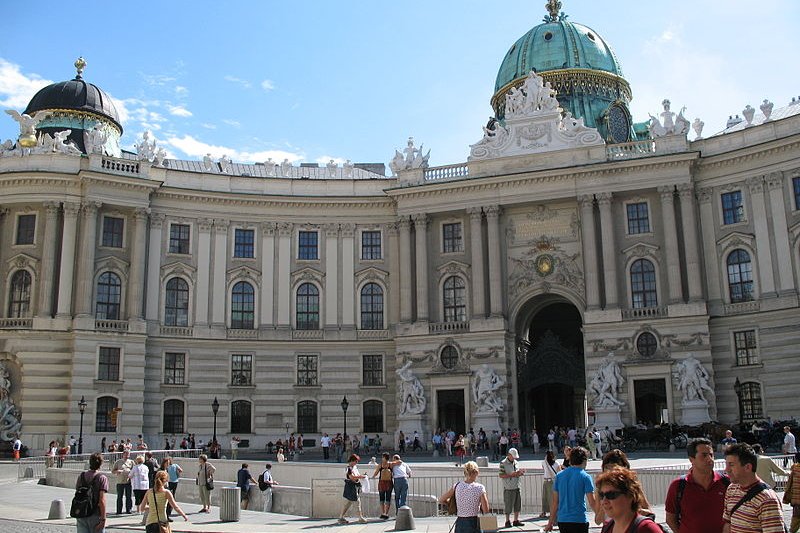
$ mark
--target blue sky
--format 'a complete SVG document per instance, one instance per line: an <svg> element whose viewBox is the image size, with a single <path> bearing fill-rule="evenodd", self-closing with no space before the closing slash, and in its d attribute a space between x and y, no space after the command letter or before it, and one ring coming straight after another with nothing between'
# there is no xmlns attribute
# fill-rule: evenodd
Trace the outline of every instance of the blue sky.
<svg viewBox="0 0 800 533"><path fill-rule="evenodd" d="M0 107L22 110L39 87L74 77L73 61L81 54L88 63L84 78L102 88L117 100L125 129L123 147L128 149L148 129L173 158L199 159L207 152L245 162L289 159L295 162L326 162L330 159L387 163L410 135L431 150L431 166L463 162L492 112L489 103L498 67L510 45L545 16L544 0L459 0L386 2L370 1L208 1L117 2L86 0L80 3L7 3L0 25ZM660 111L663 98L670 98L675 112L685 105L687 119L702 118L705 137L722 129L729 115L740 113L747 103L756 108L765 97L781 107L800 94L799 2L795 0L602 0L561 0L570 20L588 25L612 45L633 91L632 112L638 122ZM0 118L0 140L16 137L18 131L11 117Z"/></svg>

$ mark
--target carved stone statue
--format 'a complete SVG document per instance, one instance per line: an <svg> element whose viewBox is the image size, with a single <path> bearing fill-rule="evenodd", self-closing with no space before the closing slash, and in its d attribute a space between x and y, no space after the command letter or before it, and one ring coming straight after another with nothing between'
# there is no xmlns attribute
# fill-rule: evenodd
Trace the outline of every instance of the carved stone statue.
<svg viewBox="0 0 800 533"><path fill-rule="evenodd" d="M31 148L37 144L35 127L48 116L49 112L44 110L36 112L33 116L26 114L21 114L14 109L9 109L5 111L18 123L20 132L19 137L19 141L20 145L26 148Z"/></svg>
<svg viewBox="0 0 800 533"><path fill-rule="evenodd" d="M702 139L702 133L704 125L704 122L702 121L698 118L696 118L692 124L692 127L696 135L696 139L694 140L698 140Z"/></svg>
<svg viewBox="0 0 800 533"><path fill-rule="evenodd" d="M163 147L159 147L155 152L153 162L155 166L163 166L165 160L167 155L166 151Z"/></svg>
<svg viewBox="0 0 800 533"><path fill-rule="evenodd" d="M624 404L617 396L619 388L623 385L624 381L619 364L614 359L614 352L609 352L601 364L589 385L590 391L594 397L594 407L605 407L620 406Z"/></svg>
<svg viewBox="0 0 800 533"><path fill-rule="evenodd" d="M700 401L708 403L703 391L713 392L708 383L709 379L709 374L699 361L690 353L687 358L681 361L676 364L678 372L678 388L682 393L682 402Z"/></svg>
<svg viewBox="0 0 800 533"><path fill-rule="evenodd" d="M338 166L334 160L330 159L328 163L326 164L327 174L329 178L335 178L336 176L336 170Z"/></svg>
<svg viewBox="0 0 800 533"><path fill-rule="evenodd" d="M395 154L389 166L395 175L398 171L419 168L427 168L430 155L430 150L423 156L423 144L418 148L415 147L413 137L408 137L407 147L403 149L403 154L396 149Z"/></svg>
<svg viewBox="0 0 800 533"><path fill-rule="evenodd" d="M214 163L212 157L210 153L207 153L203 158L203 170L207 172L212 172L214 169Z"/></svg>
<svg viewBox="0 0 800 533"><path fill-rule="evenodd" d="M283 162L280 164L281 172L281 176L284 177L289 177L292 166L293 165L289 162L288 158L285 158Z"/></svg>
<svg viewBox="0 0 800 533"><path fill-rule="evenodd" d="M142 140L134 145L137 152L137 156L140 161L152 161L154 157L156 148L156 142L154 139L150 141L150 131L145 131L142 136Z"/></svg>
<svg viewBox="0 0 800 533"><path fill-rule="evenodd" d="M748 104L742 112L743 115L746 121L746 127L752 125L752 121L755 113L755 109L751 106Z"/></svg>
<svg viewBox="0 0 800 533"><path fill-rule="evenodd" d="M12 385L9 372L4 363L0 361L0 440L5 441L10 441L14 439L16 434L20 432L21 427L20 414L11 397L11 389Z"/></svg>
<svg viewBox="0 0 800 533"><path fill-rule="evenodd" d="M347 159L344 164L343 166L344 170L344 177L347 178L352 178L354 173L354 166L351 160Z"/></svg>
<svg viewBox="0 0 800 533"><path fill-rule="evenodd" d="M230 170L231 161L229 157L226 155L224 155L218 160L220 167L222 173L228 173Z"/></svg>
<svg viewBox="0 0 800 533"><path fill-rule="evenodd" d="M766 99L764 99L762 104L760 105L760 109L764 115L764 122L769 121L774 105L773 103Z"/></svg>
<svg viewBox="0 0 800 533"><path fill-rule="evenodd" d="M108 139L108 133L102 128L102 124L98 122L92 129L84 132L84 143L87 154L99 154L103 155L105 152L105 144Z"/></svg>
<svg viewBox="0 0 800 533"><path fill-rule="evenodd" d="M72 130L65 130L54 132L53 137L54 141L53 150L55 152L74 155L80 155L81 151L71 141L67 142L66 140L70 134Z"/></svg>
<svg viewBox="0 0 800 533"><path fill-rule="evenodd" d="M498 391L505 385L506 380L487 364L483 364L476 372L473 389L473 400L476 407L476 412L490 412L497 413L504 410L505 404Z"/></svg>
<svg viewBox="0 0 800 533"><path fill-rule="evenodd" d="M668 99L664 99L662 103L664 111L660 113L661 121L650 113L650 118L649 129L652 138L662 137L666 135L686 135L689 131L691 124L684 116L685 107L682 108L676 118L676 114L670 110L671 103Z"/></svg>
<svg viewBox="0 0 800 533"><path fill-rule="evenodd" d="M412 363L409 361L402 367L396 370L396 374L400 377L401 381L399 388L400 394L400 415L414 415L423 413L426 407L426 400L424 394L424 390L419 380L413 373L410 368Z"/></svg>

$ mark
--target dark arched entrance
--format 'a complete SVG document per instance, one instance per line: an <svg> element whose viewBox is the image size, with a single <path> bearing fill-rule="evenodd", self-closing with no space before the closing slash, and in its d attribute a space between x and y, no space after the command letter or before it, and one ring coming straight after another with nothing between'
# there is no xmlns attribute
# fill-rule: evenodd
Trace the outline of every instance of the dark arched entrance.
<svg viewBox="0 0 800 533"><path fill-rule="evenodd" d="M539 308L532 316L523 337L518 340L518 382L520 417L520 424L525 433L535 426L541 438L554 426L569 427L583 426L585 418L585 371L581 315L574 305L564 302L554 302Z"/></svg>

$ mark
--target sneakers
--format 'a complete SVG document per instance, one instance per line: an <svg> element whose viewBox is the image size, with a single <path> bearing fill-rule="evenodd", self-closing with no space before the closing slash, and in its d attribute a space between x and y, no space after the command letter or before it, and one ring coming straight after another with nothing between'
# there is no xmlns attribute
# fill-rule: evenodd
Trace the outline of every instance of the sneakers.
<svg viewBox="0 0 800 533"><path fill-rule="evenodd" d="M510 521L506 521L504 527L505 528L510 528L512 527L512 523Z"/></svg>
<svg viewBox="0 0 800 533"><path fill-rule="evenodd" d="M516 527L519 527L524 525L525 524L518 520L514 520L516 521L513 521L512 525Z"/></svg>
<svg viewBox="0 0 800 533"><path fill-rule="evenodd" d="M337 523L342 524L347 524L349 523L347 519L343 517L340 517L337 521Z"/></svg>

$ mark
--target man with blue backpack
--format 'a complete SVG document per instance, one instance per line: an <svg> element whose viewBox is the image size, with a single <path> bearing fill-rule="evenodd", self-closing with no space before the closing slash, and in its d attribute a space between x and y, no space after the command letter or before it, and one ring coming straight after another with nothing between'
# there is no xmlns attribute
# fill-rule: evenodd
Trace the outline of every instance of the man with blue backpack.
<svg viewBox="0 0 800 533"><path fill-rule="evenodd" d="M71 504L70 515L77 519L77 533L104 533L106 518L106 501L105 496L109 489L108 480L105 474L99 472L104 460L101 453L93 453L89 459L89 470L82 473L76 481L76 491Z"/></svg>

